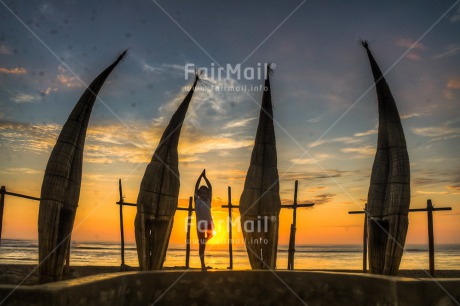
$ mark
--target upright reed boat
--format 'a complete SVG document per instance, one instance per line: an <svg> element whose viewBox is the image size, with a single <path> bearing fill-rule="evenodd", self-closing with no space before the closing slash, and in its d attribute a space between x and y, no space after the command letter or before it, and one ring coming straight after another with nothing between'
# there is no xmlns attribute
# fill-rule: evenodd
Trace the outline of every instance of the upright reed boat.
<svg viewBox="0 0 460 306"><path fill-rule="evenodd" d="M270 70L267 66L267 73L256 137L249 167L240 201L239 208L241 216L241 222L247 250L252 269L274 269L276 266L276 262L278 238L279 216L281 205L279 193L279 179L277 165L277 156L275 134L273 120L273 110L271 97L270 78L269 80Z"/></svg>
<svg viewBox="0 0 460 306"><path fill-rule="evenodd" d="M396 104L382 73L369 49L368 43L363 40L362 45L366 49L375 81L378 100L379 123L377 149L371 175L367 209L369 241L368 240L370 272L374 274L397 275L402 257L408 226L408 215L410 203L410 166L404 133Z"/></svg>
<svg viewBox="0 0 460 306"><path fill-rule="evenodd" d="M163 134L150 162L147 167L141 183L140 190L137 201L137 212L135 220L135 234L139 263L141 270L158 270L162 268L169 242L169 240L172 229L175 212L178 205L178 199L180 183L180 176L178 168L178 143L182 125L197 84L199 78L198 73L190 90L181 104L173 115Z"/></svg>
<svg viewBox="0 0 460 306"><path fill-rule="evenodd" d="M72 111L63 127L56 144L53 149L47 164L42 185L38 224L39 238L39 270L40 278L42 282L61 280L64 264L78 204L81 184L83 152L87 128L93 106L99 91L109 75L125 55L126 51L120 55L116 61L102 72L89 86L85 91Z"/></svg>

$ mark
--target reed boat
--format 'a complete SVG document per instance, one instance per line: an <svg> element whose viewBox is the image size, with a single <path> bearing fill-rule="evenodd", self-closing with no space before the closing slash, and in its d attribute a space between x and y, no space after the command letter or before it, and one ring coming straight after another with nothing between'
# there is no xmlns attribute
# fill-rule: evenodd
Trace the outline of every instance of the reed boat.
<svg viewBox="0 0 460 306"><path fill-rule="evenodd" d="M38 224L39 240L39 270L40 278L42 282L61 280L64 264L78 205L81 184L82 172L83 152L87 128L93 106L98 94L106 79L126 54L126 50L89 85L75 106L62 129L48 161L45 172L41 190Z"/></svg>
<svg viewBox="0 0 460 306"><path fill-rule="evenodd" d="M374 274L397 275L402 257L408 226L408 215L410 203L410 166L404 133L396 104L388 85L381 71L370 50L367 42L363 40L362 45L366 50L374 78L378 101L379 124L378 131L377 149L371 175L367 206L368 230L368 243L370 272Z"/></svg>
<svg viewBox="0 0 460 306"><path fill-rule="evenodd" d="M135 219L135 236L139 263L141 270L158 270L162 268L165 259L173 224L174 217L178 203L178 199L180 184L180 176L178 168L178 143L182 125L197 84L199 78L198 73L190 90L173 115L163 134L150 162L147 166L141 183L140 190L137 200L137 211Z"/></svg>
<svg viewBox="0 0 460 306"><path fill-rule="evenodd" d="M246 177L243 192L240 199L239 207L241 218L241 223L247 251L252 269L274 269L276 266L279 220L279 214L281 207L281 203L279 193L279 179L277 165L277 156L275 136L273 120L273 112L270 83L270 71L267 66L267 73L261 107L258 126L254 145L251 157L250 164Z"/></svg>

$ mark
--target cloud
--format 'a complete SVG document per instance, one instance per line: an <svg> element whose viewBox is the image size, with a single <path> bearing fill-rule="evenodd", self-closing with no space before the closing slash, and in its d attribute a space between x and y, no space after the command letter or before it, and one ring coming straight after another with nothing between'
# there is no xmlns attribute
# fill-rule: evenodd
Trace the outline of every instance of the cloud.
<svg viewBox="0 0 460 306"><path fill-rule="evenodd" d="M375 155L376 149L374 146L372 146L368 145L370 146L356 147L351 147L339 149L344 153L356 153L358 154L352 157L353 158L367 158L371 156Z"/></svg>
<svg viewBox="0 0 460 306"><path fill-rule="evenodd" d="M361 173L358 171L345 171L334 169L328 169L324 171L311 171L299 172L301 171L292 172L288 171L288 172L279 171L280 181L294 181L296 180L313 182L321 186L326 185L330 183L330 179L334 178L351 177L362 177ZM217 179L224 180L236 180L234 181L244 180L246 177L247 169L243 170L235 170L226 170L220 171L217 175ZM314 190L318 191L326 189L325 187L308 187ZM283 192L287 191L283 188ZM365 177L366 179L369 177Z"/></svg>
<svg viewBox="0 0 460 306"><path fill-rule="evenodd" d="M313 187L309 187L307 188L307 192L313 193L316 192L321 191L327 189L327 187L323 186L317 186Z"/></svg>
<svg viewBox="0 0 460 306"><path fill-rule="evenodd" d="M308 147L312 148L320 146L324 144L333 143L343 143L350 144L357 143L361 142L361 140L356 138L350 137L338 137L340 138L327 139L323 139L315 141L314 142L309 144Z"/></svg>
<svg viewBox="0 0 460 306"><path fill-rule="evenodd" d="M447 84L447 88L450 89L460 89L460 78L455 78L457 79L449 79Z"/></svg>
<svg viewBox="0 0 460 306"><path fill-rule="evenodd" d="M456 13L453 14L449 19L451 23L455 23L459 21L460 21L460 6L458 6Z"/></svg>
<svg viewBox="0 0 460 306"><path fill-rule="evenodd" d="M319 184L321 180L326 179L336 178L343 177L348 177L354 175L358 175L358 171L346 171L335 169L328 169L324 171L316 171L294 172L285 172L279 171L280 179L289 181L302 180L313 181Z"/></svg>
<svg viewBox="0 0 460 306"><path fill-rule="evenodd" d="M414 41L415 40L405 38L401 38L396 41L396 45L402 47L409 49L410 51L406 56L408 59L417 61L422 59L420 55L416 53L416 51L420 51L425 49L425 47L422 43Z"/></svg>
<svg viewBox="0 0 460 306"><path fill-rule="evenodd" d="M415 134L422 136L429 137L440 137L449 135L458 134L460 133L460 128L455 128L447 126L432 126L434 127L413 128L412 127L412 132Z"/></svg>
<svg viewBox="0 0 460 306"><path fill-rule="evenodd" d="M315 206L306 208L314 208L317 205L320 205L332 202L336 194L328 193L323 193L325 194L320 194L313 197L314 198L302 199L298 200L299 205L300 204L308 204L313 203L316 205ZM291 205L292 203L292 199L288 198L282 198L280 202L284 205Z"/></svg>
<svg viewBox="0 0 460 306"><path fill-rule="evenodd" d="M251 123L256 118L233 119L237 116L228 116L233 107L242 101L244 93L226 92L219 92L211 90L204 92L195 92L192 103L189 108L185 124L182 129L182 136L178 146L180 161L189 162L200 160L200 154L214 152L218 156L230 155L232 150L250 147L253 143L253 136L241 136L241 129ZM85 151L85 161L92 163L112 163L116 162L145 163L149 161L169 120L187 93L182 89L159 108L159 116L151 122L128 122L129 129L120 124L92 125L88 130ZM40 132L49 130L49 125L34 125L15 122L0 122L0 131L6 131L1 136L13 150L30 150L38 152L47 152L54 144L61 127L53 124L53 132L47 135ZM58 80L67 87L81 86L75 77L69 77L64 67L60 66ZM213 85L235 85L236 81L231 79L219 80L210 79L206 81ZM13 98L17 102L31 102L40 97L22 94ZM57 89L51 87L44 90L41 94L46 95ZM208 120L202 120L204 115Z"/></svg>
<svg viewBox="0 0 460 306"><path fill-rule="evenodd" d="M449 158L438 156L438 157L426 159L422 162L435 163L448 162L452 161L456 161L458 159L453 158Z"/></svg>
<svg viewBox="0 0 460 306"><path fill-rule="evenodd" d="M26 74L27 72L28 71L24 68L23 67L9 68L0 67L0 73L9 74Z"/></svg>
<svg viewBox="0 0 460 306"><path fill-rule="evenodd" d="M415 42L415 41L411 39L401 38L396 41L396 45L399 46L407 48L422 50L426 49L425 48L424 45L419 42Z"/></svg>
<svg viewBox="0 0 460 306"><path fill-rule="evenodd" d="M308 164L308 165L312 164L316 164L321 161L322 161L331 157L330 155L326 154L321 154L314 157L310 158L291 159L290 161L295 164L304 165Z"/></svg>
<svg viewBox="0 0 460 306"><path fill-rule="evenodd" d="M193 155L201 153L207 153L213 151L223 151L253 146L254 142L253 140L238 140L223 136L216 135L215 137L209 137L204 139L200 139L198 142L186 140L181 142L179 145L179 152L188 155Z"/></svg>
<svg viewBox="0 0 460 306"><path fill-rule="evenodd" d="M414 134L426 137L432 138L420 146L425 149L430 148L434 143L447 140L459 138L460 136L460 128L450 126L458 120L449 121L439 126L424 127L414 128L411 129Z"/></svg>
<svg viewBox="0 0 460 306"><path fill-rule="evenodd" d="M243 127L247 126L250 122L256 119L256 118L252 117L254 118L245 118L234 120L229 122L224 125L224 129L229 129L234 128Z"/></svg>
<svg viewBox="0 0 460 306"><path fill-rule="evenodd" d="M42 171L34 170L36 169L26 168L8 168L3 171L2 172L2 173L7 174L38 174L42 173Z"/></svg>
<svg viewBox="0 0 460 306"><path fill-rule="evenodd" d="M447 189L456 191L460 192L460 183L455 185L450 185L446 186Z"/></svg>
<svg viewBox="0 0 460 306"><path fill-rule="evenodd" d="M56 77L56 81L68 88L76 88L81 87L83 86L79 79L73 75L69 73L65 67L61 65L58 68L59 72L57 76Z"/></svg>
<svg viewBox="0 0 460 306"><path fill-rule="evenodd" d="M233 180L234 182L235 180L237 181L245 179L247 172L242 170L235 170L231 169L233 170L227 170L219 171L217 174L216 178L219 180L224 180L229 181Z"/></svg>
<svg viewBox="0 0 460 306"><path fill-rule="evenodd" d="M363 137L375 134L377 134L377 129L372 129L370 130L353 134L353 137L343 137L328 139L323 139L315 141L314 142L309 144L308 147L312 148L331 143L355 144L356 144L360 143L364 141Z"/></svg>
<svg viewBox="0 0 460 306"><path fill-rule="evenodd" d="M0 138L2 145L7 146L10 150L18 152L20 151L24 152L25 151L40 153L48 152L56 142L57 136L61 128L58 124L32 124L13 122L2 120L0 120Z"/></svg>
<svg viewBox="0 0 460 306"><path fill-rule="evenodd" d="M404 114L399 117L402 119L402 120L411 118L416 117L423 116L419 113L407 113L409 114Z"/></svg>
<svg viewBox="0 0 460 306"><path fill-rule="evenodd" d="M312 123L317 123L321 121L322 121L323 117L323 115L319 115L321 116L317 116L307 120L307 122Z"/></svg>
<svg viewBox="0 0 460 306"><path fill-rule="evenodd" d="M181 65L173 64L161 63L163 64L154 64L152 65L147 63L143 60L140 60L142 69L145 71L159 75L163 75L167 74L168 76L185 77L185 66Z"/></svg>
<svg viewBox="0 0 460 306"><path fill-rule="evenodd" d="M0 55L11 55L13 53L6 45L0 44Z"/></svg>
<svg viewBox="0 0 460 306"><path fill-rule="evenodd" d="M417 190L417 193L421 194L434 195L440 195L449 194L449 192L445 191L431 191Z"/></svg>
<svg viewBox="0 0 460 306"><path fill-rule="evenodd" d="M372 129L364 132L356 133L353 135L356 137L370 136L369 135L377 134L377 129Z"/></svg>
<svg viewBox="0 0 460 306"><path fill-rule="evenodd" d="M203 132L212 132L205 127L213 127L218 126L221 128L229 122L231 117L227 116L228 112L232 110L233 106L248 98L245 93L241 92L227 91L217 91L212 89L219 87L224 87L237 86L236 80L230 79L207 79L202 81L207 85L203 86L203 90L196 90L193 97L193 103L191 103L187 114L187 120L194 128L199 129ZM170 98L168 102L159 107L160 116L155 120L157 126L166 126L167 122L184 98L190 88L185 87L180 90ZM207 116L207 120L202 120L203 116Z"/></svg>
<svg viewBox="0 0 460 306"><path fill-rule="evenodd" d="M305 202L306 203L313 203L316 205L320 205L325 204L331 202L336 195L336 194L329 193L325 193L316 196L310 200L304 200L300 201L301 203Z"/></svg>
<svg viewBox="0 0 460 306"><path fill-rule="evenodd" d="M406 56L408 59L413 60L417 60L417 61L422 59L421 56L413 52L409 52Z"/></svg>
<svg viewBox="0 0 460 306"><path fill-rule="evenodd" d="M11 100L17 103L32 103L39 99L39 96L37 95L33 95L20 93L12 97Z"/></svg>
<svg viewBox="0 0 460 306"><path fill-rule="evenodd" d="M149 162L163 132L163 128L140 122L129 122L129 131L124 126L116 124L102 125L93 125L88 129L87 134L84 157L85 162L106 164L118 162L131 163L145 163ZM56 124L29 124L0 121L0 140L6 144L12 151L30 151L38 153L47 153L54 145L62 127ZM198 160L200 154L211 152L226 152L236 149L253 146L253 140L233 138L221 134L217 134L211 137L203 137L198 139L194 133L189 132L187 137L182 137L178 148L180 160L184 162L190 162Z"/></svg>
<svg viewBox="0 0 460 306"><path fill-rule="evenodd" d="M460 78L458 77L454 77L456 78L451 78L448 80L444 90L443 89L443 93L446 98L451 100L454 99L454 92L460 90Z"/></svg>
<svg viewBox="0 0 460 306"><path fill-rule="evenodd" d="M40 95L43 96L49 95L52 92L58 92L58 89L56 88L47 87L46 89L40 91Z"/></svg>
<svg viewBox="0 0 460 306"><path fill-rule="evenodd" d="M456 168L449 170L442 170L438 169L434 170L428 169L411 169L412 181L416 187L440 185L456 186L460 185L460 176Z"/></svg>
<svg viewBox="0 0 460 306"><path fill-rule="evenodd" d="M447 46L445 51L441 53L439 53L433 56L433 59L442 59L440 58L455 56L455 55L460 54L460 44L452 44Z"/></svg>

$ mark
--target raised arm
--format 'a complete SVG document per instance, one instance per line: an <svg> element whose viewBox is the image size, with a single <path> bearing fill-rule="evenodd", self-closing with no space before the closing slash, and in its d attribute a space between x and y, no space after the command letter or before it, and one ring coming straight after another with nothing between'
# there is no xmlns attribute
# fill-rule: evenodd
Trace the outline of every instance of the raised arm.
<svg viewBox="0 0 460 306"><path fill-rule="evenodd" d="M200 183L201 179L204 175L205 174L205 170L202 171L204 172L202 172L197 180L195 187L195 196L199 195L198 194L198 190Z"/></svg>
<svg viewBox="0 0 460 306"><path fill-rule="evenodd" d="M209 199L212 200L212 186L210 182L207 178L205 173L203 170L203 177L209 189Z"/></svg>

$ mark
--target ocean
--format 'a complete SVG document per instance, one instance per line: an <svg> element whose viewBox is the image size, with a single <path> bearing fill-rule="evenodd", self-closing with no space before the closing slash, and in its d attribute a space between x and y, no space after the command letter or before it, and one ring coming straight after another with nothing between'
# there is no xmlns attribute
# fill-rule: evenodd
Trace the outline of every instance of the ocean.
<svg viewBox="0 0 460 306"><path fill-rule="evenodd" d="M313 269L358 270L362 269L362 245L297 245L295 256L295 269ZM112 242L72 242L70 264L76 266L94 265L99 266L117 266L121 265L120 244ZM38 264L38 241L24 240L2 239L0 249L0 264ZM437 270L460 270L460 244L435 245L435 265ZM405 269L428 269L428 245L407 245L400 268ZM229 265L228 245L218 245L208 244L206 250L206 264L216 269L226 269ZM185 266L185 245L170 244L164 267L178 267ZM238 270L250 269L248 257L244 245L233 245L233 269ZM138 266L137 256L135 244L129 243L125 245L125 264L133 267ZM287 265L288 245L280 245L278 249L277 269L286 269ZM190 267L199 269L198 245L192 243L191 248Z"/></svg>

